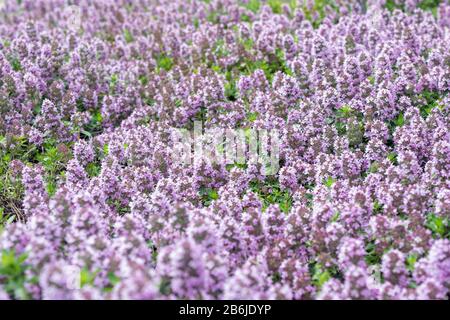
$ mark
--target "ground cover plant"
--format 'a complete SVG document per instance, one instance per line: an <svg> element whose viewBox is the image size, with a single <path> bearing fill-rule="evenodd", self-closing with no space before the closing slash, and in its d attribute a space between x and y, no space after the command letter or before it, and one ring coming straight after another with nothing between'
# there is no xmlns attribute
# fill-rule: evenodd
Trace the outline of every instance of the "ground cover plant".
<svg viewBox="0 0 450 320"><path fill-rule="evenodd" d="M450 282L450 2L433 0L134 0L1 0L0 5L0 299L449 299ZM263 129L280 131L280 170L272 175L261 175L259 163L212 164L203 162L185 165L174 159L170 135L174 128L191 130L197 120L206 128ZM75 283L67 282L74 275Z"/></svg>

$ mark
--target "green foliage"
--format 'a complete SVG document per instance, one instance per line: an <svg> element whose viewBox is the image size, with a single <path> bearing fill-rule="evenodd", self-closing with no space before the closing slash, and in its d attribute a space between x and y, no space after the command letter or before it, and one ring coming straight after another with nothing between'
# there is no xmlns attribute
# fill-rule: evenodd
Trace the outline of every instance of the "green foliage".
<svg viewBox="0 0 450 320"><path fill-rule="evenodd" d="M289 3L290 10L293 12L297 9L298 5L298 0L290 0Z"/></svg>
<svg viewBox="0 0 450 320"><path fill-rule="evenodd" d="M343 136L347 134L351 145L356 145L362 142L363 133L364 127L362 123L358 123L357 125L352 125L347 127L347 120L353 117L355 119L361 119L361 114L357 112L347 105L343 105L343 106L335 110L334 114L334 118L328 118L328 124L334 124L339 135Z"/></svg>
<svg viewBox="0 0 450 320"><path fill-rule="evenodd" d="M377 161L373 161L375 162L372 162L368 169L368 172L371 173L377 173L379 169L379 163Z"/></svg>
<svg viewBox="0 0 450 320"><path fill-rule="evenodd" d="M426 119L433 109L439 105L439 100L441 97L439 93L431 91L425 91L421 93L421 98L425 99L426 103L420 107L420 110L421 116Z"/></svg>
<svg viewBox="0 0 450 320"><path fill-rule="evenodd" d="M106 157L109 153L109 148L108 144L104 144L102 150L103 156Z"/></svg>
<svg viewBox="0 0 450 320"><path fill-rule="evenodd" d="M121 216L123 216L131 212L131 208L127 205L125 205L120 201L116 199L108 199L107 202L107 204L114 208L117 213Z"/></svg>
<svg viewBox="0 0 450 320"><path fill-rule="evenodd" d="M378 214L383 212L383 205L381 204L377 201L375 201L373 205L373 212L374 214Z"/></svg>
<svg viewBox="0 0 450 320"><path fill-rule="evenodd" d="M249 112L247 115L247 119L249 122L253 122L257 120L259 115L257 112Z"/></svg>
<svg viewBox="0 0 450 320"><path fill-rule="evenodd" d="M441 2L441 0L423 0L416 6L422 10L426 10L430 11L436 16L438 7ZM387 0L385 6L389 11L394 11L392 10L398 9L404 11L405 11L405 4L404 2L400 3L396 3L399 1L391 0Z"/></svg>
<svg viewBox="0 0 450 320"><path fill-rule="evenodd" d="M159 287L159 292L163 295L169 295L171 292L171 282L169 278L163 277L161 280Z"/></svg>
<svg viewBox="0 0 450 320"><path fill-rule="evenodd" d="M398 163L397 157L397 153L393 152L390 152L387 157L388 159L392 164L397 165Z"/></svg>
<svg viewBox="0 0 450 320"><path fill-rule="evenodd" d="M385 8L389 10L390 11L394 11L392 10L398 9L404 11L405 7L404 3L401 3L397 4L395 0L387 0L385 4Z"/></svg>
<svg viewBox="0 0 450 320"><path fill-rule="evenodd" d="M124 38L126 42L126 43L130 43L134 41L134 38L130 30L126 29L124 31Z"/></svg>
<svg viewBox="0 0 450 320"><path fill-rule="evenodd" d="M242 5L254 13L256 13L260 10L261 4L260 0L250 0L246 3Z"/></svg>
<svg viewBox="0 0 450 320"><path fill-rule="evenodd" d="M426 226L431 230L434 237L437 238L450 238L450 229L449 218L435 215L436 214L429 214L427 217L427 221Z"/></svg>
<svg viewBox="0 0 450 320"><path fill-rule="evenodd" d="M261 200L263 205L263 210L266 210L270 205L274 204L278 205L281 211L285 213L288 213L292 206L293 199L288 190L282 190L277 179L273 178L267 178L264 182L254 181L250 183L251 190L257 194Z"/></svg>
<svg viewBox="0 0 450 320"><path fill-rule="evenodd" d="M307 20L310 20L314 28L318 28L322 22L325 16L325 10L326 6L329 6L335 10L339 9L336 5L335 1L331 0L315 0L314 3L313 7L310 11L306 6L305 4L303 7L303 11ZM315 20L313 18L316 13L318 14L318 18L319 19Z"/></svg>
<svg viewBox="0 0 450 320"><path fill-rule="evenodd" d="M208 22L210 22L214 24L218 23L218 13L214 11L208 14L207 18L206 18Z"/></svg>
<svg viewBox="0 0 450 320"><path fill-rule="evenodd" d="M216 42L213 46L213 52L215 53L215 57L219 59L219 58L229 56L230 54L229 50L227 49L226 44L224 39L220 39L216 41Z"/></svg>
<svg viewBox="0 0 450 320"><path fill-rule="evenodd" d="M331 275L329 271L320 264L318 263L312 267L312 281L315 286L320 289L327 281L331 279Z"/></svg>
<svg viewBox="0 0 450 320"><path fill-rule="evenodd" d="M10 60L10 64L13 70L17 72L22 70L22 66L20 61L18 57L12 57Z"/></svg>
<svg viewBox="0 0 450 320"><path fill-rule="evenodd" d="M251 51L253 48L254 44L253 39L249 38L247 39L241 39L239 40L240 42L243 46L246 51Z"/></svg>
<svg viewBox="0 0 450 320"><path fill-rule="evenodd" d="M36 158L40 164L44 167L46 175L45 179L47 183L47 190L50 195L54 195L56 191L57 187L57 183L60 178L64 175L65 169L67 163L70 158L70 154L69 149L66 145L60 144L56 145L56 142L51 139L44 143L44 148L43 152L38 154Z"/></svg>
<svg viewBox="0 0 450 320"><path fill-rule="evenodd" d="M261 69L263 70L268 80L272 81L274 74L279 71L291 76L293 75L292 71L288 67L284 57L284 53L281 49L277 48L275 54L270 55L267 61L257 61L254 66L251 67L252 70Z"/></svg>
<svg viewBox="0 0 450 320"><path fill-rule="evenodd" d="M232 75L231 71L227 71L225 75L227 81L224 86L225 96L229 101L236 101L238 96L238 93L235 79L234 78Z"/></svg>
<svg viewBox="0 0 450 320"><path fill-rule="evenodd" d="M166 71L170 71L173 66L174 62L172 58L165 54L160 54L156 59L157 66L158 70L160 70L162 69Z"/></svg>
<svg viewBox="0 0 450 320"><path fill-rule="evenodd" d="M335 181L332 177L328 177L324 182L324 185L328 187L329 188L333 187L332 186L335 182Z"/></svg>
<svg viewBox="0 0 450 320"><path fill-rule="evenodd" d="M66 159L67 161L68 154L61 151L60 147L55 145L55 141L49 140L44 145L44 150L42 153L38 154L36 158L50 174L54 174L61 171L64 167Z"/></svg>
<svg viewBox="0 0 450 320"><path fill-rule="evenodd" d="M280 72L293 76L293 72L288 67L285 59L283 50L277 48L274 54L268 55L267 59L254 61L252 60L244 60L237 63L233 66L229 67L225 74L227 81L229 82L228 89L226 85L226 92L227 88L232 97L236 97L236 84L235 74L245 75L249 75L258 70L262 70L264 73L267 79L271 82L275 73ZM242 44L243 44L246 50L251 50L253 43L249 40L242 40Z"/></svg>
<svg viewBox="0 0 450 320"><path fill-rule="evenodd" d="M49 195L53 195L56 191L58 181L64 174L66 165L71 157L70 150L70 145L60 143L58 145L55 139L47 139L42 146L38 147L34 144L30 144L24 137L10 136L0 136L0 208L3 208L4 215L9 217L13 215L20 219L22 215L22 209L23 187L20 178L17 173L12 172L10 167L12 160L19 160L26 165L39 163L45 170L44 179L46 182Z"/></svg>
<svg viewBox="0 0 450 320"><path fill-rule="evenodd" d="M93 286L94 284L95 279L100 270L99 270L95 272L90 272L87 268L83 268L81 271L80 276L80 286L83 287L87 285L89 286Z"/></svg>
<svg viewBox="0 0 450 320"><path fill-rule="evenodd" d="M155 264L157 262L158 256L158 252L157 248L153 242L154 241L149 240L147 243L148 248L151 249L152 255L152 260Z"/></svg>
<svg viewBox="0 0 450 320"><path fill-rule="evenodd" d="M241 17L241 21L246 22L251 22L251 20L249 16L245 14L242 14Z"/></svg>
<svg viewBox="0 0 450 320"><path fill-rule="evenodd" d="M277 14L281 14L282 12L282 6L283 2L279 0L268 0L268 4L271 8L273 13Z"/></svg>
<svg viewBox="0 0 450 320"><path fill-rule="evenodd" d="M0 136L0 209L1 213L0 226L6 222L12 220L20 219L22 215L22 209L23 187L21 182L17 175L11 171L10 165L13 160L19 160L26 161L34 155L37 151L36 147L28 144L25 138L12 136Z"/></svg>
<svg viewBox="0 0 450 320"><path fill-rule="evenodd" d="M142 86L146 86L147 85L149 81L147 76L146 75L143 75L139 76L139 82L140 82Z"/></svg>
<svg viewBox="0 0 450 320"><path fill-rule="evenodd" d="M224 87L225 91L225 97L230 101L236 101L238 96L237 91L236 82L234 81L229 82L225 83Z"/></svg>
<svg viewBox="0 0 450 320"><path fill-rule="evenodd" d="M115 286L119 283L121 279L117 276L116 276L114 272L109 272L107 276L109 281L109 285L106 286L103 290L106 292L111 292Z"/></svg>
<svg viewBox="0 0 450 320"><path fill-rule="evenodd" d="M411 254L407 257L406 261L406 265L409 272L413 272L415 268L415 264L416 264L418 258L417 254Z"/></svg>
<svg viewBox="0 0 450 320"><path fill-rule="evenodd" d="M5 291L14 299L28 299L30 298L25 286L27 282L26 271L28 267L26 263L27 255L23 254L17 256L15 252L10 250L3 250L1 254L0 269L0 280L2 284Z"/></svg>
<svg viewBox="0 0 450 320"><path fill-rule="evenodd" d="M215 200L217 200L219 197L218 193L216 189L208 188L201 188L199 192L200 196L201 196L203 205L208 206Z"/></svg>
<svg viewBox="0 0 450 320"><path fill-rule="evenodd" d="M245 169L243 170L247 169L247 164L235 163L233 164L228 164L226 165L226 169L229 171L233 168Z"/></svg>
<svg viewBox="0 0 450 320"><path fill-rule="evenodd" d="M15 219L17 217L13 216L15 215L5 214L5 209L1 207L0 208L0 234L1 234L5 225L12 223Z"/></svg>
<svg viewBox="0 0 450 320"><path fill-rule="evenodd" d="M111 92L114 93L115 89L119 79L118 76L118 74L113 74L112 73L111 78L109 82L109 87Z"/></svg>
<svg viewBox="0 0 450 320"><path fill-rule="evenodd" d="M199 19L198 18L194 18L193 21L194 26L197 30L199 28L200 22L199 24Z"/></svg>
<svg viewBox="0 0 450 320"><path fill-rule="evenodd" d="M357 121L353 121L346 124L346 132L350 147L355 147L359 145L363 142L364 136L364 124L361 122Z"/></svg>
<svg viewBox="0 0 450 320"><path fill-rule="evenodd" d="M336 113L336 117L341 118L347 118L351 117L354 113L354 111L351 107L347 105L343 105L341 108L337 109Z"/></svg>
<svg viewBox="0 0 450 320"><path fill-rule="evenodd" d="M339 220L340 216L340 212L337 212L332 216L331 221L332 222L337 222Z"/></svg>
<svg viewBox="0 0 450 320"><path fill-rule="evenodd" d="M437 16L437 9L440 4L443 1L439 0L423 0L418 4L418 8L419 8L423 10L427 10L432 12L434 16Z"/></svg>
<svg viewBox="0 0 450 320"><path fill-rule="evenodd" d="M100 163L94 162L90 162L86 167L86 171L89 177L91 178L99 176L99 175L101 171L101 167Z"/></svg>
<svg viewBox="0 0 450 320"><path fill-rule="evenodd" d="M3 161L8 163L14 159L25 160L32 156L37 149L34 145L29 144L25 137L19 136L11 136L13 135L1 136L0 134L0 153Z"/></svg>
<svg viewBox="0 0 450 320"><path fill-rule="evenodd" d="M91 112L91 118L89 122L89 123L85 125L80 129L80 133L87 138L91 138L98 135L103 131L103 127L102 125L103 121L103 117L100 110L98 109Z"/></svg>
<svg viewBox="0 0 450 320"><path fill-rule="evenodd" d="M381 263L381 261L382 255L378 252L377 252L375 243L376 242L372 241L367 244L365 249L366 251L366 253L365 260L368 265L377 265Z"/></svg>
<svg viewBox="0 0 450 320"><path fill-rule="evenodd" d="M214 72L219 73L221 72L221 67L217 65L212 65L211 68Z"/></svg>
<svg viewBox="0 0 450 320"><path fill-rule="evenodd" d="M398 116L395 121L395 125L398 127L399 127L403 126L405 122L403 112L400 112Z"/></svg>
<svg viewBox="0 0 450 320"><path fill-rule="evenodd" d="M2 39L3 46L6 48L8 48L12 45L11 44L10 40L6 39Z"/></svg>
<svg viewBox="0 0 450 320"><path fill-rule="evenodd" d="M346 134L346 127L345 123L340 121L336 121L335 124L336 129L339 135L341 136Z"/></svg>

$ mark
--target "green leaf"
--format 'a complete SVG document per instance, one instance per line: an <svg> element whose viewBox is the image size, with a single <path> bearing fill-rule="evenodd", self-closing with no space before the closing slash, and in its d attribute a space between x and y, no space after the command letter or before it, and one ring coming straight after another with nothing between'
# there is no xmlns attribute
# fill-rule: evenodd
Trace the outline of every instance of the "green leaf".
<svg viewBox="0 0 450 320"><path fill-rule="evenodd" d="M108 275L108 279L113 286L114 286L119 283L121 279L112 272L109 272Z"/></svg>
<svg viewBox="0 0 450 320"><path fill-rule="evenodd" d="M274 204L278 205L281 211L285 213L288 213L292 207L292 196L288 190L282 190L277 179L273 178L267 178L267 180L262 182L258 182L254 181L250 183L251 190L257 194L261 200L263 204L263 210L266 210L269 206Z"/></svg>
<svg viewBox="0 0 450 320"><path fill-rule="evenodd" d="M371 164L368 170L369 173L374 173L378 172L379 168L379 163L375 161L372 163Z"/></svg>
<svg viewBox="0 0 450 320"><path fill-rule="evenodd" d="M173 58L171 58L165 54L162 54L158 56L156 60L157 66L159 69L163 69L166 71L170 71L174 63L172 59Z"/></svg>
<svg viewBox="0 0 450 320"><path fill-rule="evenodd" d="M277 14L281 14L282 12L282 1L278 0L268 0L268 4L271 8L273 13Z"/></svg>
<svg viewBox="0 0 450 320"><path fill-rule="evenodd" d="M83 287L86 285L93 285L93 284L98 272L95 272L91 273L87 268L83 268L81 271L80 276L80 286Z"/></svg>
<svg viewBox="0 0 450 320"><path fill-rule="evenodd" d="M56 194L57 189L57 185L56 181L51 180L49 181L48 181L46 186L47 192L50 195L48 196L52 196Z"/></svg>
<svg viewBox="0 0 450 320"><path fill-rule="evenodd" d="M101 171L101 165L95 162L90 162L86 167L86 171L88 174L90 178L95 177L99 176L99 175Z"/></svg>
<svg viewBox="0 0 450 320"><path fill-rule="evenodd" d="M10 62L12 69L17 72L22 70L21 62L20 61L17 57L13 57Z"/></svg>
<svg viewBox="0 0 450 320"><path fill-rule="evenodd" d="M26 263L27 255L26 253L16 256L15 250L3 250L1 254L0 265L0 277L3 288L8 294L12 299L28 299L29 295L25 287L26 283L31 281L26 276L26 271L29 267Z"/></svg>
<svg viewBox="0 0 450 320"><path fill-rule="evenodd" d="M402 111L398 116L395 121L396 126L400 127L404 125L405 121L404 119L404 115Z"/></svg>
<svg viewBox="0 0 450 320"><path fill-rule="evenodd" d="M221 67L217 65L213 65L212 67L211 65L211 69L217 73L220 73L221 71Z"/></svg>
<svg viewBox="0 0 450 320"><path fill-rule="evenodd" d="M218 199L219 197L217 190L210 188L203 188L205 187L201 188L200 189L199 193L202 198L203 203L205 206L209 206L212 202L213 201Z"/></svg>
<svg viewBox="0 0 450 320"><path fill-rule="evenodd" d="M194 26L197 30L199 27L199 19L198 18L194 18L193 21Z"/></svg>
<svg viewBox="0 0 450 320"><path fill-rule="evenodd" d="M344 105L339 109L337 110L337 114L339 117L348 118L353 113L353 109L349 106L348 105Z"/></svg>
<svg viewBox="0 0 450 320"><path fill-rule="evenodd" d="M374 241L372 241L367 244L365 249L366 251L365 261L370 265L376 265L380 263L381 261L381 256L376 250L376 246Z"/></svg>
<svg viewBox="0 0 450 320"><path fill-rule="evenodd" d="M316 264L314 267L314 273L312 277L312 280L316 287L321 288L331 277L331 275L329 271L325 269L324 271L323 267L319 264Z"/></svg>
<svg viewBox="0 0 450 320"><path fill-rule="evenodd" d="M418 8L422 9L423 10L428 10L433 12L439 5L442 2L439 0L423 0L418 4Z"/></svg>
<svg viewBox="0 0 450 320"><path fill-rule="evenodd" d="M435 236L440 237L444 237L448 235L450 231L449 229L450 229L448 218L443 217L435 215L436 214L429 214L427 217L427 226L432 232Z"/></svg>
<svg viewBox="0 0 450 320"><path fill-rule="evenodd" d="M217 200L219 198L217 190L213 189L211 190L209 190L208 193L209 198L213 200Z"/></svg>
<svg viewBox="0 0 450 320"><path fill-rule="evenodd" d="M392 153L389 153L387 157L390 162L394 164L397 164L397 154L394 152L390 152Z"/></svg>
<svg viewBox="0 0 450 320"><path fill-rule="evenodd" d="M81 133L87 137L90 138L92 138L92 135L89 131L82 129L81 128L80 133Z"/></svg>
<svg viewBox="0 0 450 320"><path fill-rule="evenodd" d="M376 215L376 213L381 213L383 210L383 205L381 204L377 201L375 201L373 205L373 211Z"/></svg>
<svg viewBox="0 0 450 320"><path fill-rule="evenodd" d="M229 101L236 101L237 99L237 91L236 86L234 81L229 82L225 83L224 87L225 91L225 95Z"/></svg>
<svg viewBox="0 0 450 320"><path fill-rule="evenodd" d="M250 0L245 4L244 5L246 8L254 13L257 13L259 11L261 4L259 0Z"/></svg>
<svg viewBox="0 0 450 320"><path fill-rule="evenodd" d="M103 147L103 152L104 156L107 156L109 153L109 148L108 144L104 144Z"/></svg>
<svg viewBox="0 0 450 320"><path fill-rule="evenodd" d="M247 119L249 122L253 122L257 120L259 114L256 112L249 112L247 115Z"/></svg>
<svg viewBox="0 0 450 320"><path fill-rule="evenodd" d="M340 216L340 212L337 212L332 216L331 221L333 222L337 222L339 220Z"/></svg>
<svg viewBox="0 0 450 320"><path fill-rule="evenodd" d="M407 269L411 272L413 272L415 268L415 265L417 261L418 257L416 254L412 254L408 256L406 261L407 267Z"/></svg>

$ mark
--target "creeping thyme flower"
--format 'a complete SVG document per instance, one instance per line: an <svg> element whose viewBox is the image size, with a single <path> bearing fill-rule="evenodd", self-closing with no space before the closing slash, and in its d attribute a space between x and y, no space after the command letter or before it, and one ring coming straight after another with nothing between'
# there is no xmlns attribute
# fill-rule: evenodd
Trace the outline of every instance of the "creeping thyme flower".
<svg viewBox="0 0 450 320"><path fill-rule="evenodd" d="M139 0L65 1L0 1L0 249L1 261L11 263L15 273L0 272L0 299L448 299L450 292L450 53L450 5L449 1L373 0L320 1L309 0L294 8L283 1L200 0ZM226 145L222 132L240 132L246 146L221 157ZM275 158L278 170L269 171L267 164ZM253 139L265 129L270 139Z"/></svg>

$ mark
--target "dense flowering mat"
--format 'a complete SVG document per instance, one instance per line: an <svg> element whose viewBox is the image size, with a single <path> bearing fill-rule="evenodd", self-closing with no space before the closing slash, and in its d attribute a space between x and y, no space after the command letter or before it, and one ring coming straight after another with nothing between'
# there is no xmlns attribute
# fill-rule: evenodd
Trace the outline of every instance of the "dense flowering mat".
<svg viewBox="0 0 450 320"><path fill-rule="evenodd" d="M170 0L1 0L0 41L0 298L22 299L448 299L450 286L450 95L450 2L429 0L346 1ZM263 129L280 133L279 171L262 175L263 162L234 163L198 161L189 164L175 159L172 130L194 128L197 121L206 129Z"/></svg>

